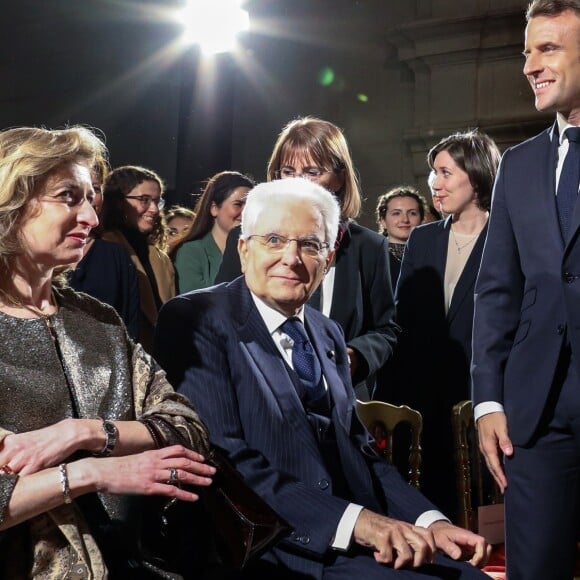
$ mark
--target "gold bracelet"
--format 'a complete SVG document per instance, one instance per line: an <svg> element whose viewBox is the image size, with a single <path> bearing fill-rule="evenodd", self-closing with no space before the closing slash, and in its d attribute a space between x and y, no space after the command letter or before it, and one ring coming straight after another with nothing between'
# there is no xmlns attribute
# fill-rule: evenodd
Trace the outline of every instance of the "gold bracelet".
<svg viewBox="0 0 580 580"><path fill-rule="evenodd" d="M60 480L64 500L64 504L71 504L73 500L71 496L68 477L67 466L65 463L59 464Z"/></svg>

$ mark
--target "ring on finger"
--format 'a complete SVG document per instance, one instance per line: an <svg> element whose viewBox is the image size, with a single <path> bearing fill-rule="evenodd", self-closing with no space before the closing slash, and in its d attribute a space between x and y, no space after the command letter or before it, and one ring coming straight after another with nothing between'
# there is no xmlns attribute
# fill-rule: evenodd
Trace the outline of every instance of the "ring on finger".
<svg viewBox="0 0 580 580"><path fill-rule="evenodd" d="M5 464L0 467L0 473L7 475L10 475L14 473L13 471L8 464Z"/></svg>
<svg viewBox="0 0 580 580"><path fill-rule="evenodd" d="M176 468L170 468L169 471L170 473L168 481L167 479L167 484L171 485L175 485L179 483L178 476L178 472Z"/></svg>

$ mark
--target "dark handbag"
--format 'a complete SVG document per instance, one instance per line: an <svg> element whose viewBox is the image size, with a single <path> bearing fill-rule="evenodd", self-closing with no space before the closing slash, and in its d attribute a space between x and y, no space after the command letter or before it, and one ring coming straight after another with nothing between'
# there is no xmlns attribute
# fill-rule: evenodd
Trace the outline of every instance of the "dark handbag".
<svg viewBox="0 0 580 580"><path fill-rule="evenodd" d="M231 464L223 454L214 448L208 460L217 470L211 486L200 490L200 496L208 514L213 523L218 539L218 549L222 558L233 568L240 570L253 558L257 557L272 547L285 535L291 531L290 526L246 483L241 475Z"/></svg>

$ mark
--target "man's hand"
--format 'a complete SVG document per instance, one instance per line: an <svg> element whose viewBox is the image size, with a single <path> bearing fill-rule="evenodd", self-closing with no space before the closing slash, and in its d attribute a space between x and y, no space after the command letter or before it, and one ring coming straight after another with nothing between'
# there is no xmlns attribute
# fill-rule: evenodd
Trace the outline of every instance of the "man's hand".
<svg viewBox="0 0 580 580"><path fill-rule="evenodd" d="M507 456L513 455L513 447L511 441L508 436L507 422L505 413L501 412L493 412L483 416L477 421L477 425L479 436L479 447L484 456L487 466L503 494L508 483L502 465L499 449Z"/></svg>
<svg viewBox="0 0 580 580"><path fill-rule="evenodd" d="M481 567L486 563L491 552L491 547L483 537L465 529L457 527L446 521L441 520L433 523L428 529L432 531L435 541L436 547L454 560L463 559L468 559L472 565Z"/></svg>
<svg viewBox="0 0 580 580"><path fill-rule="evenodd" d="M366 547L371 547L375 549L374 557L377 562L391 565L396 569L407 567L416 568L426 563L432 562L436 549L435 540L430 530L380 515L364 508L359 515L354 528L354 540L359 544Z"/></svg>

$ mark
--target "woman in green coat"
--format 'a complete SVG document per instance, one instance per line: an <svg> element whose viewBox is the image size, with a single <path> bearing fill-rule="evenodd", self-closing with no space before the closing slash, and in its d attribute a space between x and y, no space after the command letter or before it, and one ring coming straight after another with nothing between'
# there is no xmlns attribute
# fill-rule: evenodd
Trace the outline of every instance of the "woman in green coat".
<svg viewBox="0 0 580 580"><path fill-rule="evenodd" d="M208 182L198 202L195 210L196 216L190 233L176 253L175 266L178 278L178 287L180 293L211 286L220 267L228 233L235 226L240 224L246 194L254 185L253 180L243 174L232 171L224 171L213 176Z"/></svg>

